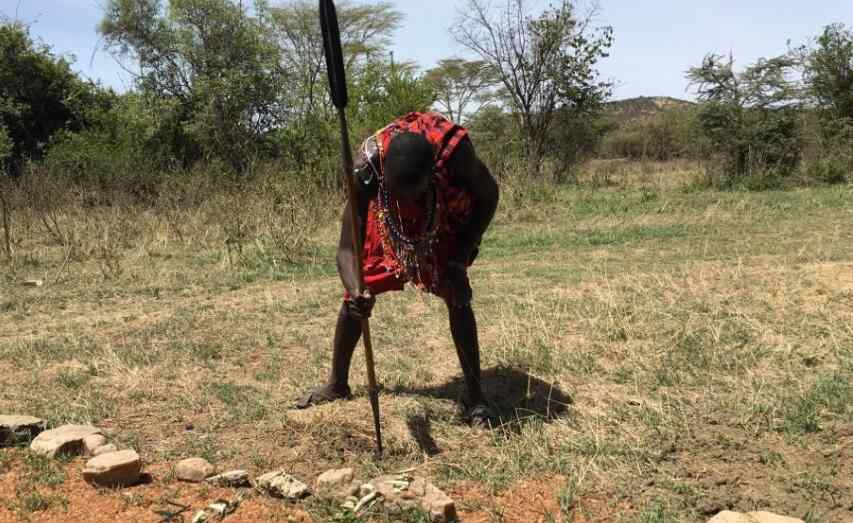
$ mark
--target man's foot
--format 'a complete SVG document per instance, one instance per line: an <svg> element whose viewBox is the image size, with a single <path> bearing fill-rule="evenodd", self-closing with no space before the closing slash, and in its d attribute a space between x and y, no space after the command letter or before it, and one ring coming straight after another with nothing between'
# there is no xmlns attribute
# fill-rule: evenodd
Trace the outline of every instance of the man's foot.
<svg viewBox="0 0 853 523"><path fill-rule="evenodd" d="M330 385L325 385L309 391L293 405L298 409L305 409L314 406L342 399L351 399L351 391L348 385L343 388L337 387Z"/></svg>
<svg viewBox="0 0 853 523"><path fill-rule="evenodd" d="M474 428L490 428L496 424L497 416L493 410L487 404L479 403L468 409L463 418Z"/></svg>

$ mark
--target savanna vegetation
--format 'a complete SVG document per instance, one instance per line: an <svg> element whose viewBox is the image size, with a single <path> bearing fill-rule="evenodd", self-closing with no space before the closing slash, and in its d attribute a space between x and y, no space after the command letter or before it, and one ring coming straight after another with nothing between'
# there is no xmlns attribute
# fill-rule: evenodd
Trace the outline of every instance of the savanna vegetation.
<svg viewBox="0 0 853 523"><path fill-rule="evenodd" d="M0 274L0 412L30 413L58 423L83 421L107 428L119 444L140 450L155 481L127 492L81 488L80 463L42 460L21 449L0 450L0 519L91 521L92 510L129 520L160 521L154 511L172 501L201 506L231 492L177 483L169 466L182 457L203 456L221 469L246 468L254 474L282 467L308 480L332 466L353 466L363 476L413 467L456 497L464 521L704 521L720 510L771 510L811 521L845 521L853 509L853 426L853 231L853 32L842 24L817 29L813 40L739 69L734 57L709 54L687 73L697 100L611 101L612 82L596 73L619 30L595 25L596 13L564 0L531 17L525 0L509 0L505 12L482 0L468 0L451 33L471 58L448 57L427 72L389 52L402 16L390 2L338 2L350 84L352 143L404 112L436 108L463 122L503 188L499 212L471 274L481 331L485 387L502 418L498 427L477 433L459 421L455 401L463 386L439 302L410 291L382 298L373 319L387 456L375 462L367 396L299 412L288 409L305 384L323 380L341 291L333 263L342 202L337 121L328 96L315 1L297 0L252 5L224 0L106 0L98 30L106 50L137 74L134 89L120 94L83 79L28 28L7 20L0 27ZM377 512L361 517L315 500L298 508L250 495L233 521L397 521ZM352 381L364 372L357 356Z"/></svg>

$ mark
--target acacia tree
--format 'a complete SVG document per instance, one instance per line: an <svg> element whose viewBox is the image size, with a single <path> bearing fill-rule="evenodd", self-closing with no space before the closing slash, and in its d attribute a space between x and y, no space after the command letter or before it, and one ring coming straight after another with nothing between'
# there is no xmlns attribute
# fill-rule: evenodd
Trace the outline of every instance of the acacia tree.
<svg viewBox="0 0 853 523"><path fill-rule="evenodd" d="M282 51L282 66L289 78L289 106L293 112L301 116L317 111L332 112L326 77L322 38L317 16L317 2L309 0L291 0L270 10L277 38ZM357 77L364 64L374 58L384 55L394 31L400 26L403 16L390 2L384 1L356 4L349 1L342 1L336 7L345 62L349 78Z"/></svg>
<svg viewBox="0 0 853 523"><path fill-rule="evenodd" d="M563 0L549 7L538 17L530 16L536 4L535 0L505 0L501 8L495 8L486 0L466 0L459 19L451 31L458 42L475 53L494 70L505 91L509 108L517 115L523 135L528 175L539 176L551 129L558 110L585 112L586 108L598 105L610 95L612 83L600 80L596 65L600 59L607 57L613 38L612 27L592 27L595 8L580 16L572 0Z"/></svg>
<svg viewBox="0 0 853 523"><path fill-rule="evenodd" d="M430 83L435 91L436 101L440 109L454 121L463 122L471 105L476 104L482 105L489 102L494 96L490 89L498 83L497 76L492 68L484 61L469 61L458 58L441 59L435 68L428 70L425 76L426 81Z"/></svg>
<svg viewBox="0 0 853 523"><path fill-rule="evenodd" d="M687 77L703 105L698 114L699 123L722 165L723 182L728 183L748 175L789 175L800 162L802 149L796 112L803 100L799 84L791 79L797 63L789 56L761 59L739 72L734 69L734 57L710 54L703 59L702 65L688 69Z"/></svg>
<svg viewBox="0 0 853 523"><path fill-rule="evenodd" d="M853 124L853 31L839 23L826 26L812 48L801 48L804 70L804 80L809 93L819 107L825 110L834 118L848 119Z"/></svg>
<svg viewBox="0 0 853 523"><path fill-rule="evenodd" d="M280 98L286 90L286 77L281 67L280 50L271 27L269 10L263 0L257 0L251 10L230 0L168 0L168 6L159 0L107 0L104 15L99 27L106 48L122 59L142 90L164 100L174 101L173 110L179 128L186 130L206 156L224 159L238 174L246 171L253 156L258 153L268 132L284 123L284 113Z"/></svg>
<svg viewBox="0 0 853 523"><path fill-rule="evenodd" d="M315 0L290 0L271 9L272 23L281 50L282 67L288 77L288 89L282 94L288 115L288 125L278 130L279 141L287 144L285 154L294 165L311 173L312 179L329 179L316 176L336 172L327 159L334 157L333 147L336 142L337 126L336 113L329 95L322 39ZM337 12L348 82L353 92L371 78L368 64L381 62L385 57L391 37L404 17L390 2L378 1L356 4L350 1L337 2ZM348 110L350 115L358 111L359 97L352 95ZM376 91L382 86L374 86Z"/></svg>

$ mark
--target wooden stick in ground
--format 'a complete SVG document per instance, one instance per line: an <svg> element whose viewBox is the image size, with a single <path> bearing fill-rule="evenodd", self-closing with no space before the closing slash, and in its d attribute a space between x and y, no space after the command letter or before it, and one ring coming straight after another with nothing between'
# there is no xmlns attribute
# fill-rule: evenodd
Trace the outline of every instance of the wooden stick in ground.
<svg viewBox="0 0 853 523"><path fill-rule="evenodd" d="M341 146L344 174L351 217L355 272L357 276L359 296L364 290L363 268L362 261L361 219L358 214L358 203L355 197L355 190L352 176L353 166L345 110L347 103L347 91L338 24L333 0L320 0L320 15L326 61L332 100L338 112L341 134ZM362 338L365 350L369 395L373 416L378 456L383 453L381 434L378 389L376 383L374 359L371 340L369 320L365 318L361 320Z"/></svg>

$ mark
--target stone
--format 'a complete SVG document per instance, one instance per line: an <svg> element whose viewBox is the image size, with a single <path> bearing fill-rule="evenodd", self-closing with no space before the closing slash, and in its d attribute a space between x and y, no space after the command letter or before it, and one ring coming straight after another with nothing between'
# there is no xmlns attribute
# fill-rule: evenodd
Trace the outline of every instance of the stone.
<svg viewBox="0 0 853 523"><path fill-rule="evenodd" d="M84 438L83 439L83 445L86 455L94 456L95 450L107 444L107 440L105 436L99 433L97 434L93 434Z"/></svg>
<svg viewBox="0 0 853 523"><path fill-rule="evenodd" d="M329 470L320 475L315 482L315 490L318 496L325 499L342 500L359 493L360 483L354 479L354 472L352 468L342 468Z"/></svg>
<svg viewBox="0 0 853 523"><path fill-rule="evenodd" d="M117 451L117 447L113 444L107 444L96 448L92 453L92 457L97 456L103 454Z"/></svg>
<svg viewBox="0 0 853 523"><path fill-rule="evenodd" d="M250 485L249 476L248 472L244 470L232 470L213 476L207 478L206 482L220 487L233 488L245 487Z"/></svg>
<svg viewBox="0 0 853 523"><path fill-rule="evenodd" d="M30 416L16 415L0 415L0 448L21 443L28 443L46 428L46 422L42 419Z"/></svg>
<svg viewBox="0 0 853 523"><path fill-rule="evenodd" d="M133 485L139 481L142 469L142 463L138 454L132 449L102 454L89 460L86 464L83 474L84 480L95 485L108 487Z"/></svg>
<svg viewBox="0 0 853 523"><path fill-rule="evenodd" d="M747 514L729 511L723 511L718 514L707 523L805 523L800 519L792 518L778 515L768 512L751 512Z"/></svg>
<svg viewBox="0 0 853 523"><path fill-rule="evenodd" d="M206 460L202 458L190 458L180 461L175 468L175 473L178 480L198 483L213 475L215 471L214 467Z"/></svg>
<svg viewBox="0 0 853 523"><path fill-rule="evenodd" d="M433 521L440 522L449 522L457 519L457 515L454 501L442 491L424 479L416 478L406 475L391 475L378 477L370 482L377 493L383 497L386 505L394 505L402 509L419 509L429 513Z"/></svg>
<svg viewBox="0 0 853 523"><path fill-rule="evenodd" d="M278 470L263 475L257 478L255 484L257 489L271 496L288 500L296 500L301 499L310 495L310 491L309 487L295 478L288 474L283 470Z"/></svg>
<svg viewBox="0 0 853 523"><path fill-rule="evenodd" d="M33 452L51 457L64 454L75 455L82 454L85 449L83 441L86 437L96 434L102 434L101 430L96 427L89 425L65 425L60 427L42 432L32 441L30 447Z"/></svg>

